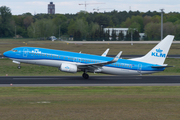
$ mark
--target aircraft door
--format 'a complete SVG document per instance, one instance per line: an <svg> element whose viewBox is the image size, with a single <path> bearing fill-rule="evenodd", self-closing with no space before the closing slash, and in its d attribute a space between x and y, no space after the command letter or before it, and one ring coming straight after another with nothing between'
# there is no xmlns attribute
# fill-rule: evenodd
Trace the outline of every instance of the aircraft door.
<svg viewBox="0 0 180 120"><path fill-rule="evenodd" d="M23 49L23 57L27 57L28 55L28 49L24 48L26 49Z"/></svg>
<svg viewBox="0 0 180 120"><path fill-rule="evenodd" d="M137 72L141 74L142 66L142 64L138 64Z"/></svg>

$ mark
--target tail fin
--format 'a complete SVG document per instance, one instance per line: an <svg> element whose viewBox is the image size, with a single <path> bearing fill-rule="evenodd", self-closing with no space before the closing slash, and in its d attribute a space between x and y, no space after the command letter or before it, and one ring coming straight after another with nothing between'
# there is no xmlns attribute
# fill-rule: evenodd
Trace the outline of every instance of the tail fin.
<svg viewBox="0 0 180 120"><path fill-rule="evenodd" d="M144 56L139 58L129 59L131 60L143 62L154 64L163 65L163 64L165 60L171 45L173 41L174 37L173 35L169 35L167 36L160 42L149 52Z"/></svg>

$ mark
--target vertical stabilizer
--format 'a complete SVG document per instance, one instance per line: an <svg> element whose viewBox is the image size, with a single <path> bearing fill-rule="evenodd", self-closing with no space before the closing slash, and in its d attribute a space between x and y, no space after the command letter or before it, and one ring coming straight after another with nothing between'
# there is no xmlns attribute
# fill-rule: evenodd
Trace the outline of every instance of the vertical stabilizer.
<svg viewBox="0 0 180 120"><path fill-rule="evenodd" d="M166 58L169 51L171 45L173 41L174 37L173 35L169 35L167 36L161 41L149 52L144 56L139 58L129 59L132 60L142 62L154 64L163 65L164 62Z"/></svg>

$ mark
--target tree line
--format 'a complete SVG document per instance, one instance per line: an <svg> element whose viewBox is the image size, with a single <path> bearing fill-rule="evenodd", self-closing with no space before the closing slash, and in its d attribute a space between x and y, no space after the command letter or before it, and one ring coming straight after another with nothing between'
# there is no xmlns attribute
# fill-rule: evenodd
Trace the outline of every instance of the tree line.
<svg viewBox="0 0 180 120"><path fill-rule="evenodd" d="M109 40L110 36L112 40L130 40L132 36L134 40L139 40L138 33L145 33L146 35L145 40L159 40L161 36L160 32L161 26L161 13L155 11L151 12L151 11L146 12L132 11L127 12L127 11L119 11L114 10L110 12L99 13L95 12L93 13L89 13L82 11L76 14L54 14L56 15L48 14L39 14L33 15L30 13L25 13L21 15L12 15L10 7L2 6L0 8L0 38L10 37L14 37L16 34L26 38L45 39L50 36L57 36L55 37L65 36L68 38L74 38L74 40ZM164 13L163 21L164 21L163 27L164 29L164 36L171 34L175 35L175 40L180 40L180 14L177 12ZM115 31L113 31L111 37L109 34L109 31L104 31L103 28L128 28L135 31L128 31L127 35L125 36L121 33L118 35L115 34Z"/></svg>

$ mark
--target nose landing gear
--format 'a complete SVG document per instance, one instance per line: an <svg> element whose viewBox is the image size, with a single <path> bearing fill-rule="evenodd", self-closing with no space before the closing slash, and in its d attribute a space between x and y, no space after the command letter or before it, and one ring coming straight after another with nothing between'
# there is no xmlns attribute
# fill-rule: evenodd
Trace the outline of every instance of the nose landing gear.
<svg viewBox="0 0 180 120"><path fill-rule="evenodd" d="M16 68L21 69L20 63L19 66Z"/></svg>

